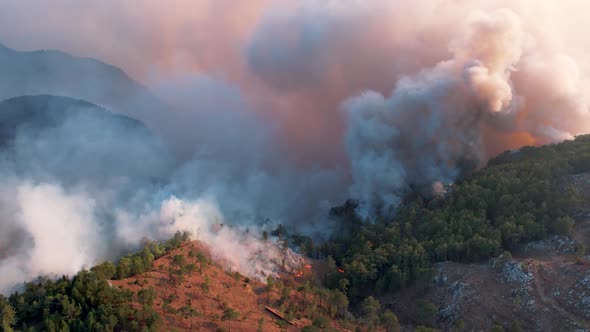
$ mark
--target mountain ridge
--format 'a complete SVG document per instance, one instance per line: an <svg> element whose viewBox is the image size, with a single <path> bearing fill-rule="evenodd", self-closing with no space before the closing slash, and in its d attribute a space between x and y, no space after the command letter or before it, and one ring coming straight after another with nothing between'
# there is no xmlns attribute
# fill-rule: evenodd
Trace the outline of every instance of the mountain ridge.
<svg viewBox="0 0 590 332"><path fill-rule="evenodd" d="M37 95L42 94L59 95L84 100L126 115L134 115L167 107L164 103L154 96L148 88L133 79L122 69L94 58L74 56L68 53L56 50L46 50L18 51L0 43L0 70L3 74L0 78L0 100L26 95Z"/></svg>

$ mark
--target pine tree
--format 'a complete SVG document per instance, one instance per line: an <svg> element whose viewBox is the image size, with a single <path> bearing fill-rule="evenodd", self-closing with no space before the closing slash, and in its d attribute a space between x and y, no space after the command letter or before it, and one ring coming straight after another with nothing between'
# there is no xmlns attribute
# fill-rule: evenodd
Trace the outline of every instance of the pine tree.
<svg viewBox="0 0 590 332"><path fill-rule="evenodd" d="M223 321L229 321L229 331L231 332L231 321L237 319L239 316L239 312L229 307L228 307L224 310L222 318Z"/></svg>

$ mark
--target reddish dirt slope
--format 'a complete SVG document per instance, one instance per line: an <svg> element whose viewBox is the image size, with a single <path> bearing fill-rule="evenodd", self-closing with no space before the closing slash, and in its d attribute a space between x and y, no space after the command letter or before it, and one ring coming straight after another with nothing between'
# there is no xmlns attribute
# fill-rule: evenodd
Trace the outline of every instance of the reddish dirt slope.
<svg viewBox="0 0 590 332"><path fill-rule="evenodd" d="M259 321L263 319L263 331L281 331L274 316L264 309L266 301L266 286L258 281L250 280L239 275L230 273L215 264L206 266L201 272L195 271L180 284L175 284L170 281L168 269L174 256L182 253L190 261L188 254L191 249L207 253L206 248L196 242L192 242L154 261L154 270L144 274L122 280L112 280L113 286L130 289L136 293L143 288L153 287L156 291L157 295L153 306L163 319L164 323L163 330L191 331L191 321L187 318L182 318L180 314L167 313L164 309L164 299L173 298L169 305L176 310L184 306L189 305L199 312L201 316L192 318L192 331L215 331L218 327L229 331L231 326L231 331L256 331L259 325ZM227 306L239 312L239 317L233 321L222 321L223 312ZM206 282L209 278L209 291L203 290L202 285ZM290 330L299 330L292 327Z"/></svg>

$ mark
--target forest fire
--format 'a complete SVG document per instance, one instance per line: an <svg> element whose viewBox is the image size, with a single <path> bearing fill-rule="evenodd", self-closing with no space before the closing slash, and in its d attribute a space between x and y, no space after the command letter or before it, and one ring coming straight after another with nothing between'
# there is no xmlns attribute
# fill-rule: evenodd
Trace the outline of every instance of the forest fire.
<svg viewBox="0 0 590 332"><path fill-rule="evenodd" d="M304 276L305 272L305 270L300 270L294 275L296 278L300 278ZM310 264L305 264L304 266L307 270L311 271L312 267L312 265Z"/></svg>

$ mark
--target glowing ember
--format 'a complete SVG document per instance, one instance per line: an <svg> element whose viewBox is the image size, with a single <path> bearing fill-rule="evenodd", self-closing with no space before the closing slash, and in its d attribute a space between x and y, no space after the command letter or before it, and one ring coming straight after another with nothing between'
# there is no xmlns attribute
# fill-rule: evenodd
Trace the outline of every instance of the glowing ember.
<svg viewBox="0 0 590 332"><path fill-rule="evenodd" d="M340 273L344 273L345 271L339 268L338 269L339 274Z"/></svg>

